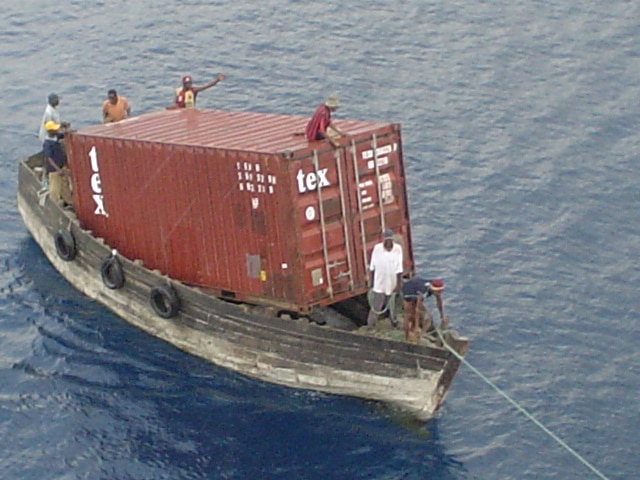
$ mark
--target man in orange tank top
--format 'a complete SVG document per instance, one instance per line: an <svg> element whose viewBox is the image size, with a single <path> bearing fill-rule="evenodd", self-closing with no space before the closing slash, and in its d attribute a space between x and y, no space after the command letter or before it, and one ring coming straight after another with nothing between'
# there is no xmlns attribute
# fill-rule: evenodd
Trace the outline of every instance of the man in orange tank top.
<svg viewBox="0 0 640 480"><path fill-rule="evenodd" d="M103 112L103 123L109 123L121 121L131 115L131 108L127 99L122 96L118 96L116 90L112 89L108 91L108 99L104 101L102 110Z"/></svg>

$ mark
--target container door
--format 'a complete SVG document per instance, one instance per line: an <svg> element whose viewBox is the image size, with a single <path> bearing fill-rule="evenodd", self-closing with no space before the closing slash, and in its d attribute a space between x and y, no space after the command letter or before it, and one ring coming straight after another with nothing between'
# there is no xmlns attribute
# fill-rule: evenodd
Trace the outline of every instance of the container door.
<svg viewBox="0 0 640 480"><path fill-rule="evenodd" d="M294 164L296 167L292 172L297 190L297 207L301 224L299 247L299 254L305 274L304 281L307 301L316 304L329 304L352 296L358 286L355 281L356 269L353 256L354 252L351 216L351 192L354 188L346 171L346 154L344 149L314 150Z"/></svg>
<svg viewBox="0 0 640 480"><path fill-rule="evenodd" d="M307 300L320 304L330 304L366 292L369 286L368 260L373 246L380 241L382 228L393 228L406 253L410 253L408 215L399 136L390 126L378 136L362 137L341 148L311 152L310 156L296 163L297 171L293 171L298 192L298 207L302 224L299 254L306 274ZM413 263L408 257L406 263Z"/></svg>
<svg viewBox="0 0 640 480"><path fill-rule="evenodd" d="M347 182L357 187L350 190L347 217L348 227L352 233L353 248L354 284L358 286L369 286L370 277L368 272L369 258L374 245L381 241L381 232L385 229L391 229L395 232L394 241L403 247L405 273L413 271L414 267L411 245L411 238L408 205L400 134L396 126L376 133L365 139L354 139L344 153L347 165L345 169L348 173Z"/></svg>

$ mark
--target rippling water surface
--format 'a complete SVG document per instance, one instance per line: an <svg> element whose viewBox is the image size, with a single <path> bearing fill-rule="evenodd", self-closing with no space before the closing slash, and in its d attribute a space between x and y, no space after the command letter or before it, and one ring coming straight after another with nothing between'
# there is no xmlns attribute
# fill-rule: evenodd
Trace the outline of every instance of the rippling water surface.
<svg viewBox="0 0 640 480"><path fill-rule="evenodd" d="M78 294L50 267L26 231L15 208L16 160L39 149L35 133L49 91L62 94L62 116L78 128L100 121L100 105L110 87L131 100L135 114L166 107L182 74L190 73L198 85L225 71L228 79L199 97L199 107L308 115L328 94L338 94L343 104L336 117L401 122L410 187L414 243L420 271L447 279L446 308L457 329L474 340L467 360L609 479L636 479L640 470L640 356L638 348L640 214L639 191L640 6L623 0L397 2L359 1L337 3L266 0L250 7L232 1L100 0L50 1L6 2L0 14L0 83L4 92L0 155L0 477L10 479L329 479L581 479L600 478L463 366L440 414L427 424L417 425L375 404L272 386L245 379L189 356L130 327L109 312Z"/></svg>

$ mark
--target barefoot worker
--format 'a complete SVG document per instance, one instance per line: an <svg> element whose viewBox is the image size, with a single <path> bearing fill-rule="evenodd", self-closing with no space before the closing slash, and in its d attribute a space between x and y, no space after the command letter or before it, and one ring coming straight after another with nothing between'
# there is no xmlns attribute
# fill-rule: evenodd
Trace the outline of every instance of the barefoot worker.
<svg viewBox="0 0 640 480"><path fill-rule="evenodd" d="M444 289L444 283L441 279L427 280L419 277L415 277L405 282L402 286L402 291L404 311L404 321L405 339L408 341L411 333L419 337L422 331L430 331L434 330L432 314L424 307L424 299L430 296L434 296L439 314L440 318L440 330L446 329L449 322L448 318L444 316L442 293ZM421 328L421 319L424 313L424 324Z"/></svg>

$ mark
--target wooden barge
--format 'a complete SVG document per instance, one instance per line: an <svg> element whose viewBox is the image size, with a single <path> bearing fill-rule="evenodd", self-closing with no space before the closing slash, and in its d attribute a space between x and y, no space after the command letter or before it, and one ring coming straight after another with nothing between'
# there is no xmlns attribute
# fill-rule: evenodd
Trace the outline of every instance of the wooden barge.
<svg viewBox="0 0 640 480"><path fill-rule="evenodd" d="M63 209L41 191L42 155L35 155L20 162L17 201L24 223L51 263L72 285L131 324L190 353L244 375L285 386L376 400L399 406L421 419L429 419L442 403L461 361L441 344L423 339L420 345L405 342L399 330L385 328L383 321L375 332L364 332L368 286L367 260L383 228L392 228L405 251L405 273L411 277L414 269L399 125L344 120L338 126L349 134L335 150L328 142L309 142L296 133L304 130L305 119L300 117L198 110L156 112L109 125L94 126L69 134L65 140L73 185L74 209ZM463 356L469 342L452 331L444 336L448 345Z"/></svg>

